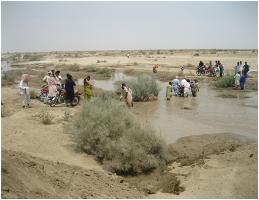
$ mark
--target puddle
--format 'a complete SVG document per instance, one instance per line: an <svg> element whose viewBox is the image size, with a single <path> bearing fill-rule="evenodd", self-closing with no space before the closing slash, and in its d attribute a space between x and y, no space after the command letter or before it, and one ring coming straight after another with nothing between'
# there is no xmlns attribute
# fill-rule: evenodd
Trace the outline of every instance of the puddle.
<svg viewBox="0 0 259 200"><path fill-rule="evenodd" d="M168 143L174 142L178 139L185 136L205 134L224 133L232 133L242 135L252 139L257 140L257 122L258 92L250 92L244 96L249 95L250 98L228 98L220 97L221 91L215 90L206 85L207 84L200 85L200 91L197 97L190 97L186 98L180 97L173 97L170 102L165 99L165 88L168 83L158 81L161 87L161 90L157 101L147 102L135 102L133 111L145 121L150 124L165 138ZM109 80L94 81L94 86L107 90L114 90L114 85L113 83L119 80L126 80L134 77L116 72L113 78Z"/></svg>

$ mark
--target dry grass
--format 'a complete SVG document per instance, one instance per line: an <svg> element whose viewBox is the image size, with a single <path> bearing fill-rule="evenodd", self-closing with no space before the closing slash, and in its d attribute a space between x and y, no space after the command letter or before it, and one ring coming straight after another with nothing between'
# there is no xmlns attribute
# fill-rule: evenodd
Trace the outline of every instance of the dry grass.
<svg viewBox="0 0 259 200"><path fill-rule="evenodd" d="M42 123L46 125L48 125L52 123L53 119L54 118L52 114L45 110L42 110L40 114L39 115L40 118Z"/></svg>

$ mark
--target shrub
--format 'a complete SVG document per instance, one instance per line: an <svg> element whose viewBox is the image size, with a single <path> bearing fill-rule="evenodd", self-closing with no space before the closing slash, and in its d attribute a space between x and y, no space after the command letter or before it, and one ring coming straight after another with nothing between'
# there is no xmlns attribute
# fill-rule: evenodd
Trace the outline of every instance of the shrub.
<svg viewBox="0 0 259 200"><path fill-rule="evenodd" d="M111 77L112 75L112 70L107 68L108 67L105 68L97 69L97 74L100 74L104 76L105 77Z"/></svg>
<svg viewBox="0 0 259 200"><path fill-rule="evenodd" d="M29 93L31 99L36 99L38 96L37 91L35 89L31 89L30 88Z"/></svg>
<svg viewBox="0 0 259 200"><path fill-rule="evenodd" d="M97 68L94 66L87 66L84 70L84 71L89 72L97 72Z"/></svg>
<svg viewBox="0 0 259 200"><path fill-rule="evenodd" d="M53 117L48 111L44 110L42 110L39 116L40 116L40 118L42 122L42 123L48 125L46 124L51 124L53 119Z"/></svg>
<svg viewBox="0 0 259 200"><path fill-rule="evenodd" d="M122 103L114 99L107 93L102 93L100 96L84 104L83 108L75 120L68 124L67 132L71 134L79 149L87 153L95 155L98 160L105 165L108 170L124 175L133 175L148 172L156 168L166 164L171 161L171 156L164 141L160 137L155 134L154 130L147 126L142 124L128 108Z"/></svg>
<svg viewBox="0 0 259 200"><path fill-rule="evenodd" d="M199 56L199 53L195 53L194 56Z"/></svg>
<svg viewBox="0 0 259 200"><path fill-rule="evenodd" d="M230 74L226 74L225 76L221 77L216 81L215 86L219 88L222 88L233 87L235 82L234 75Z"/></svg>
<svg viewBox="0 0 259 200"><path fill-rule="evenodd" d="M213 54L217 54L217 50L215 49L213 49L213 51L212 49L210 53Z"/></svg>
<svg viewBox="0 0 259 200"><path fill-rule="evenodd" d="M187 68L192 68L196 69L195 65L189 63L183 67Z"/></svg>
<svg viewBox="0 0 259 200"><path fill-rule="evenodd" d="M14 83L18 75L20 75L23 73L19 70L12 70L4 72L3 73L1 79L2 77L2 85L11 83Z"/></svg>
<svg viewBox="0 0 259 200"><path fill-rule="evenodd" d="M155 79L150 76L145 75L141 75L136 78L138 79L132 79L127 82L127 83L132 90L133 94L133 100L136 101L147 101L151 100L152 97L157 97L159 93L160 89L160 88L158 84Z"/></svg>
<svg viewBox="0 0 259 200"><path fill-rule="evenodd" d="M71 64L73 65L69 65L67 69L71 71L80 71L80 66L77 64Z"/></svg>
<svg viewBox="0 0 259 200"><path fill-rule="evenodd" d="M23 56L23 60L34 61L40 61L42 58L42 56L37 54L26 54Z"/></svg>

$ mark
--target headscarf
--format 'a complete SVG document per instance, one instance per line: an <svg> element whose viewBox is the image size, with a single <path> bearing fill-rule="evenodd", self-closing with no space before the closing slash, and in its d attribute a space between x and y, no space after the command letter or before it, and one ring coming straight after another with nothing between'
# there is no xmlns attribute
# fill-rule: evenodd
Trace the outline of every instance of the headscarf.
<svg viewBox="0 0 259 200"><path fill-rule="evenodd" d="M180 84L182 85L180 86L184 86L184 88L187 82L185 79L182 79Z"/></svg>
<svg viewBox="0 0 259 200"><path fill-rule="evenodd" d="M21 80L26 81L28 82L29 80L29 75L28 74L24 74L21 76Z"/></svg>

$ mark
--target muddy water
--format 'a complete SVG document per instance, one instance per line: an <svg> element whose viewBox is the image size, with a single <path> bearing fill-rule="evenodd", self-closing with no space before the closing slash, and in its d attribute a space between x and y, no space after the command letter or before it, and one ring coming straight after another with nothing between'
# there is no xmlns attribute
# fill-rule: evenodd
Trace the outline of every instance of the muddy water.
<svg viewBox="0 0 259 200"><path fill-rule="evenodd" d="M134 103L134 107L133 111L148 123L152 125L166 140L169 143L176 141L177 139L185 136L205 134L224 133L232 133L242 135L257 141L257 129L258 93L256 92L246 92L227 90L215 90L206 85L200 85L200 91L197 97L189 97L185 98L181 97L174 97L169 101L165 100L165 90L167 83L159 82L161 89L158 99L158 101L138 103ZM107 90L113 90L114 87L113 83L118 80L126 80L133 77L128 77L121 73L116 73L114 78L107 81L94 81L95 86ZM232 98L224 98L231 92Z"/></svg>

